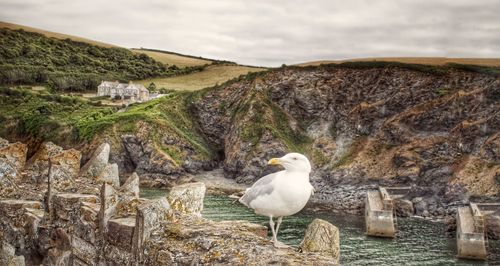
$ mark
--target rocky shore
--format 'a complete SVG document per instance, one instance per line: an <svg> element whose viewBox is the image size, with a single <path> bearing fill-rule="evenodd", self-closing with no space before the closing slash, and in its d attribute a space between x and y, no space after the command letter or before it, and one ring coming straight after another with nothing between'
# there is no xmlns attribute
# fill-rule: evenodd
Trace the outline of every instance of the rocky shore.
<svg viewBox="0 0 500 266"><path fill-rule="evenodd" d="M75 150L64 150L51 143L45 143L30 160L26 161L27 147L21 143L13 143L0 139L0 215L0 264L16 266L27 265L143 265L210 264L253 265L282 264L339 265L339 235L336 227L324 221L314 221L306 232L306 239L300 250L275 248L267 236L267 227L240 221L214 222L201 217L206 187L202 182L189 183L173 187L168 195L152 200L139 198L140 177L135 173L120 179L116 165L109 163L110 144L104 143L98 147L87 162L80 168L80 152ZM330 231L329 237L317 232Z"/></svg>

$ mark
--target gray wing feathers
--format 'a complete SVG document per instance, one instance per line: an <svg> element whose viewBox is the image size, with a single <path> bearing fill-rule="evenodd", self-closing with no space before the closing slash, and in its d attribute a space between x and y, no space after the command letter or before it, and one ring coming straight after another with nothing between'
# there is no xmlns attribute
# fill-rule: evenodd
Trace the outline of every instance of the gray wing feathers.
<svg viewBox="0 0 500 266"><path fill-rule="evenodd" d="M239 202L249 207L250 203L259 196L264 195L271 194L274 189L271 183L275 178L279 172L275 173L273 173L265 176L261 178L249 188L245 191L245 193L239 200Z"/></svg>

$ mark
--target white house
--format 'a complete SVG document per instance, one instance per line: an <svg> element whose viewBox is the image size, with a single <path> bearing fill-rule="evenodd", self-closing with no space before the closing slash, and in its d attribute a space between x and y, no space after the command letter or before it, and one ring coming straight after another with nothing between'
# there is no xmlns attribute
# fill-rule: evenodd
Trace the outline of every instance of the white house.
<svg viewBox="0 0 500 266"><path fill-rule="evenodd" d="M119 97L123 99L128 97L132 101L136 101L143 102L149 100L149 92L143 85L139 84L134 84L130 82L129 84L124 83L120 83L117 81L113 82L107 81L103 81L98 87L98 93L97 91L98 96L109 96L112 98Z"/></svg>

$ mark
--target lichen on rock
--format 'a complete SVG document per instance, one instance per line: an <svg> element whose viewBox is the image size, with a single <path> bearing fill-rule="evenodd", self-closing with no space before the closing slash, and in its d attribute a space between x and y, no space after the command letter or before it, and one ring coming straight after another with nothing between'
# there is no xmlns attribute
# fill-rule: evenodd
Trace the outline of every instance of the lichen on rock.
<svg viewBox="0 0 500 266"><path fill-rule="evenodd" d="M172 188L168 196L168 200L172 208L181 212L185 214L190 214L200 216L203 209L203 202L205 195L206 188L204 183L200 182L193 183L188 183L181 185L176 186Z"/></svg>
<svg viewBox="0 0 500 266"><path fill-rule="evenodd" d="M337 227L328 222L321 219L316 219L308 225L303 241L300 246L301 252L316 252L332 257L335 262L339 263L340 251L340 246L339 231Z"/></svg>

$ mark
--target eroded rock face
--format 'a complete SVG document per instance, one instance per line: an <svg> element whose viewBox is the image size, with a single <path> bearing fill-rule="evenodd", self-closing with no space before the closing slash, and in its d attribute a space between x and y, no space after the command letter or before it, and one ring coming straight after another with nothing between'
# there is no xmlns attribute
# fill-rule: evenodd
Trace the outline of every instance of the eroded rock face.
<svg viewBox="0 0 500 266"><path fill-rule="evenodd" d="M395 199L395 204L397 216L404 217L409 217L413 215L414 213L413 203L409 200L405 199L397 199L396 201Z"/></svg>
<svg viewBox="0 0 500 266"><path fill-rule="evenodd" d="M189 214L197 216L201 216L201 213L203 209L203 202L205 195L206 188L204 183L200 182L196 182L194 183L188 183L181 185L176 186L172 188L168 196L168 200L172 208L185 214Z"/></svg>
<svg viewBox="0 0 500 266"><path fill-rule="evenodd" d="M500 211L496 212L485 216L486 227L487 231L487 235L490 239L499 240L500 238Z"/></svg>
<svg viewBox="0 0 500 266"><path fill-rule="evenodd" d="M27 150L27 146L22 143L18 142L16 143L10 144L2 148L0 148L0 157L1 159L6 161L7 162L18 171L22 170L24 168L26 161Z"/></svg>
<svg viewBox="0 0 500 266"><path fill-rule="evenodd" d="M26 171L31 171L30 175L33 177L35 182L41 182L46 179L48 173L49 163L49 158L63 151L62 147L58 146L51 142L44 142L33 156L27 161L26 166ZM80 163L78 161L78 168Z"/></svg>
<svg viewBox="0 0 500 266"><path fill-rule="evenodd" d="M327 255L332 257L334 262L338 263L340 255L340 248L339 231L337 227L326 221L319 219L315 219L312 223L308 225L305 235L300 247L303 252L316 252Z"/></svg>
<svg viewBox="0 0 500 266"><path fill-rule="evenodd" d="M253 79L246 79L209 91L198 101L193 104L193 112L203 132L213 145L224 152L223 168L227 177L249 184L268 173L264 163L271 157L280 156L288 152L303 150L312 162L316 198L342 210L352 206L357 210L362 198L357 199L359 204L344 200L331 191L340 186L354 186L354 191L373 184L387 186L415 186L431 192L426 198L437 198L439 202L430 202L426 211L419 206L418 215L439 216L444 212L439 208L454 205L446 196L449 187L462 186L469 195L481 197L498 195L500 189L498 163L500 146L499 135L500 123L497 104L500 87L500 79L494 76L449 69L436 73L401 67L385 67L351 68L326 66L315 68L289 68L268 72Z"/></svg>
<svg viewBox="0 0 500 266"><path fill-rule="evenodd" d="M19 142L11 144L7 144L4 140L3 144L4 146L0 148L0 184L5 187L6 186L12 186L20 177L20 171L24 168L26 160L27 150L27 146Z"/></svg>

